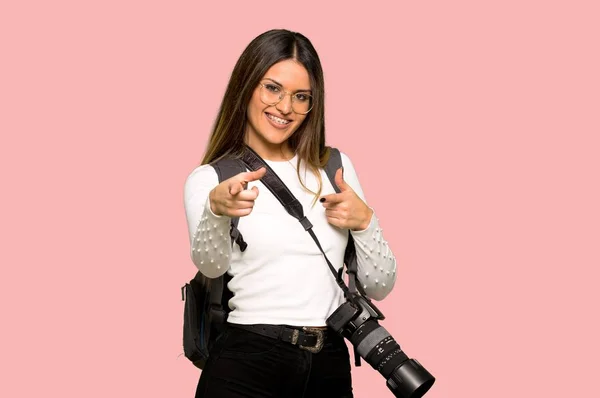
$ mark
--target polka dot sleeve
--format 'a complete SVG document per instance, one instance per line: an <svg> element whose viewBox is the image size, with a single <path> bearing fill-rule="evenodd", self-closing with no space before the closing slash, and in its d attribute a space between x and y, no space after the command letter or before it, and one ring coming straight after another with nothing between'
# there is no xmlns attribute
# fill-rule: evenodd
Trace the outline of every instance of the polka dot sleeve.
<svg viewBox="0 0 600 398"><path fill-rule="evenodd" d="M395 257L383 235L383 231L379 226L379 222L374 212L369 225L365 230L351 232L355 242L357 257L357 283L360 283L367 296L375 300L382 300L391 292L396 280L396 261Z"/></svg>
<svg viewBox="0 0 600 398"><path fill-rule="evenodd" d="M380 227L379 221L372 207L373 213L367 229L350 232L354 238L357 256L357 283L359 283L369 298L376 300L383 300L392 290L396 280L396 260L394 255L383 235L383 231ZM344 179L348 185L350 185L357 195L366 203L366 199L353 164L347 155L342 152L341 155L344 168Z"/></svg>
<svg viewBox="0 0 600 398"><path fill-rule="evenodd" d="M209 193L218 183L218 177L213 167L209 165L202 165L195 169L187 178L184 188L184 204L190 239L190 251L191 259L201 273L210 278L215 278L224 274L228 269L232 251L231 239L229 233L231 219L227 216L217 216L210 209Z"/></svg>

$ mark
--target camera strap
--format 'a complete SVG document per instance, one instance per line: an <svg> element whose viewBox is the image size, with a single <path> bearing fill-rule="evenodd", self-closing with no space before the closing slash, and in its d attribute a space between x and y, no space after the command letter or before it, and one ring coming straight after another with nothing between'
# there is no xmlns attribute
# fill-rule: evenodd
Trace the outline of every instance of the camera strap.
<svg viewBox="0 0 600 398"><path fill-rule="evenodd" d="M349 278L349 286L346 286L342 277L343 267L337 271L325 254L320 243L313 230L313 226L304 214L302 205L295 197L275 172L271 168L253 149L246 145L242 160L250 170L256 171L262 167L266 168L266 174L261 178L261 182L268 188L283 206L288 213L299 221L303 227L310 235L323 255L338 285L343 291L346 298L352 300L357 291L356 278L356 271L357 267L355 250L353 240L346 248L345 258L347 263ZM330 172L327 172L329 177L335 190L339 193L339 189L332 178ZM331 167L335 167L335 162L329 162ZM335 151L337 156L339 156L339 151ZM349 239L353 239L350 234Z"/></svg>

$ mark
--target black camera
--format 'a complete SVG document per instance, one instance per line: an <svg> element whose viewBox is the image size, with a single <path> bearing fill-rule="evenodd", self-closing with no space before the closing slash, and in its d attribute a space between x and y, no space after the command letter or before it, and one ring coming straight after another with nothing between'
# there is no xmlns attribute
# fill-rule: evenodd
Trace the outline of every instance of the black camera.
<svg viewBox="0 0 600 398"><path fill-rule="evenodd" d="M388 332L385 328L379 325L378 321L385 318L370 300L360 295L355 295L339 307L327 320L327 324L339 334L351 341L356 353L387 379L387 386L397 398L420 398L427 392L436 380L417 360L411 359L401 350L400 346Z"/></svg>

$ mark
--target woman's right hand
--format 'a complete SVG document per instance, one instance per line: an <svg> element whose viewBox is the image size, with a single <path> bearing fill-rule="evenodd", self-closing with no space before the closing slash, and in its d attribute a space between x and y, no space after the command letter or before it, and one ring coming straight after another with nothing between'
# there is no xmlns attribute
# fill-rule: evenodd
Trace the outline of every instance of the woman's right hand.
<svg viewBox="0 0 600 398"><path fill-rule="evenodd" d="M246 190L248 182L260 180L266 173L266 168L263 167L255 171L240 173L222 182L209 192L211 211L218 216L241 217L249 215L251 212L259 192L255 185L251 190Z"/></svg>

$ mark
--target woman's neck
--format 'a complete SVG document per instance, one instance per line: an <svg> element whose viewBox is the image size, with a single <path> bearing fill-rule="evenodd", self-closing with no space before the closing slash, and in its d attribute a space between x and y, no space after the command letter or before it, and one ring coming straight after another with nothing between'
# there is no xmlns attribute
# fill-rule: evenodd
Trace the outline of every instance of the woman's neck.
<svg viewBox="0 0 600 398"><path fill-rule="evenodd" d="M273 144L260 141L256 140L249 140L247 138L245 143L257 153L261 158L265 160L276 161L287 161L293 158L295 155L294 151L290 148L287 141L280 144Z"/></svg>

